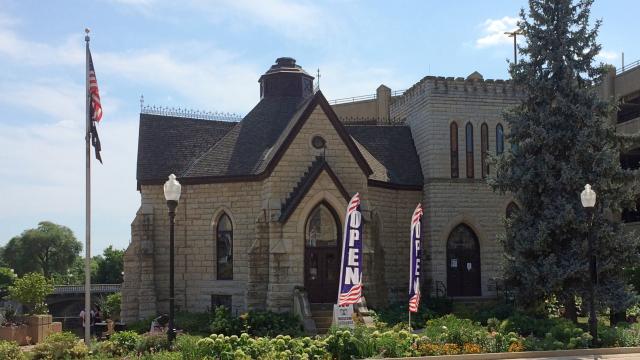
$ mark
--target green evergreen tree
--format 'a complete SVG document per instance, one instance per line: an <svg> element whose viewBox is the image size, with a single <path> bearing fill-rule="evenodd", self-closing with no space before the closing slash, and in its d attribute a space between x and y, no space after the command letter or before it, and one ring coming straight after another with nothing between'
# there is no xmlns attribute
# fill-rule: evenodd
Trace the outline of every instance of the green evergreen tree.
<svg viewBox="0 0 640 360"><path fill-rule="evenodd" d="M519 26L527 41L518 49L523 58L511 71L515 84L525 92L522 104L506 113L504 118L510 127L509 139L513 149L496 159L496 176L489 180L495 191L512 193L521 209L508 221L504 241L506 257L506 276L514 283L521 305L536 306L552 296L565 303L571 303L576 296L585 296L589 285L587 238L588 231L594 236L598 265L597 301L600 308L609 307L616 311L627 307L635 294L624 282L623 270L639 261L637 236L626 234L617 216L623 208L633 207L638 190L635 172L621 169L619 156L626 146L637 141L637 136L622 137L616 134L612 118L615 109L613 99L601 99L598 95L598 84L607 69L604 65L593 65L601 47L596 40L601 21L590 24L590 10L593 0L530 0L528 13L522 10ZM586 184L591 184L597 196L593 225L580 202L580 194Z"/></svg>

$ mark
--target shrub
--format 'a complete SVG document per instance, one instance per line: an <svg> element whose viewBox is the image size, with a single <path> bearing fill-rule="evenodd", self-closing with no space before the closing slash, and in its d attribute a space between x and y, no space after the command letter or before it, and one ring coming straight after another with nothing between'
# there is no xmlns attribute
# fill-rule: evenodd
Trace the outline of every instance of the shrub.
<svg viewBox="0 0 640 360"><path fill-rule="evenodd" d="M240 316L240 318L243 323L244 331L255 336L266 336L271 337L279 335L300 336L303 334L303 329L302 324L298 317L290 313L276 313L268 311L258 310L253 310Z"/></svg>
<svg viewBox="0 0 640 360"><path fill-rule="evenodd" d="M133 331L134 331L139 334L143 334L149 332L151 325L151 324L155 317L148 317L148 318L141 320L135 321L127 324L127 329Z"/></svg>
<svg viewBox="0 0 640 360"><path fill-rule="evenodd" d="M420 355L432 356L441 355L456 355L461 353L460 346L457 344L448 343L440 344L435 344L427 342L424 342L417 345L417 349Z"/></svg>
<svg viewBox="0 0 640 360"><path fill-rule="evenodd" d="M299 318L290 313L275 313L270 311L258 310L252 310L237 317L232 317L227 308L221 306L215 309L209 329L211 333L229 335L239 335L242 333L247 333L254 336L266 336L271 337L279 335L299 336L303 334L303 329Z"/></svg>
<svg viewBox="0 0 640 360"><path fill-rule="evenodd" d="M440 344L451 343L456 344L461 347L466 343L479 343L487 336L487 330L481 325L468 319L460 319L453 315L448 315L434 319L428 321L422 335L426 336L431 342Z"/></svg>
<svg viewBox="0 0 640 360"><path fill-rule="evenodd" d="M170 346L166 334L142 335L136 345L136 350L141 353L155 353L164 350L169 350Z"/></svg>
<svg viewBox="0 0 640 360"><path fill-rule="evenodd" d="M307 337L301 338L295 338L279 335L272 339L266 338L252 338L245 333L239 336L234 335L230 336L219 335L213 334L196 342L196 349L188 350L187 358L183 356L184 359L194 359L194 356L200 359L204 358L211 359L235 359L239 360L262 359L328 359L328 354L324 349L325 344L324 341ZM193 340L185 340L185 343L189 343Z"/></svg>
<svg viewBox="0 0 640 360"><path fill-rule="evenodd" d="M33 314L46 314L48 311L45 301L46 297L53 292L53 286L42 274L33 272L26 274L20 278L16 279L13 285L9 287L10 298L28 306Z"/></svg>
<svg viewBox="0 0 640 360"><path fill-rule="evenodd" d="M211 332L215 334L238 335L241 331L242 325L239 319L232 317L228 309L223 306L218 306L214 311L213 318L210 327Z"/></svg>
<svg viewBox="0 0 640 360"><path fill-rule="evenodd" d="M121 309L122 296L120 292L116 292L118 293L109 294L106 298L102 303L102 309L106 318L109 318L114 320L119 319L120 315Z"/></svg>
<svg viewBox="0 0 640 360"><path fill-rule="evenodd" d="M210 325L212 321L212 317L209 312L199 313L181 312L177 312L175 318L175 325L177 329L181 329L190 334L206 335L210 335Z"/></svg>
<svg viewBox="0 0 640 360"><path fill-rule="evenodd" d="M412 326L415 328L423 328L428 319L439 317L451 313L453 306L453 304L451 300L447 298L427 298L422 301L418 313L412 314ZM392 304L385 308L376 311L377 320L385 323L391 326L408 321L408 306L406 302Z"/></svg>
<svg viewBox="0 0 640 360"><path fill-rule="evenodd" d="M114 350L113 355L124 355L129 353L135 350L137 345L141 340L142 336L138 334L134 331L123 331L121 332L117 332L110 337L109 341L114 344Z"/></svg>
<svg viewBox="0 0 640 360"><path fill-rule="evenodd" d="M72 333L68 332L50 334L43 342L36 345L31 352L32 356L32 359L44 359L48 360L67 359L85 359L88 355L88 347Z"/></svg>
<svg viewBox="0 0 640 360"><path fill-rule="evenodd" d="M0 358L8 360L22 360L26 359L26 357L20 348L20 347L16 342L0 340Z"/></svg>

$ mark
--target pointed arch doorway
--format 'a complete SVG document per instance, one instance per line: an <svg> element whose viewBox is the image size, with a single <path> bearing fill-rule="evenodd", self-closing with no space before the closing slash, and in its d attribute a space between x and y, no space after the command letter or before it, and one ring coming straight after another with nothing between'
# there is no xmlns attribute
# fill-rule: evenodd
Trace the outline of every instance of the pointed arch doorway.
<svg viewBox="0 0 640 360"><path fill-rule="evenodd" d="M337 299L337 292L340 269L339 251L340 247L341 229L338 216L327 203L322 202L313 209L307 219L305 227L305 237L304 284L310 303L334 303Z"/></svg>
<svg viewBox="0 0 640 360"><path fill-rule="evenodd" d="M478 239L476 235L470 227L464 224L460 224L453 229L449 235L447 243L447 296L481 296L481 290L480 248Z"/></svg>

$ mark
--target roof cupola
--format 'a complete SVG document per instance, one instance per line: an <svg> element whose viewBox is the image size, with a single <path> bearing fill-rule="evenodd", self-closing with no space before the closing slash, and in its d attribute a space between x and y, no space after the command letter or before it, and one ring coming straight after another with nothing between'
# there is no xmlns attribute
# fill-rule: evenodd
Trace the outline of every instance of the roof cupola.
<svg viewBox="0 0 640 360"><path fill-rule="evenodd" d="M313 94L313 77L308 74L298 65L296 65L296 59L289 57L282 57L277 59L275 64L271 66L269 70L259 78L260 88L260 94L261 98L270 97L298 97L305 98Z"/></svg>

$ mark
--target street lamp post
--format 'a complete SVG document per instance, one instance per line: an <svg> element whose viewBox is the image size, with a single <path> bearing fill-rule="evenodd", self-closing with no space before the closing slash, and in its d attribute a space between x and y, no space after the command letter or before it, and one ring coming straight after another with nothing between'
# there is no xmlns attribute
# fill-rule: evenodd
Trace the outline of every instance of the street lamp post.
<svg viewBox="0 0 640 360"><path fill-rule="evenodd" d="M171 174L164 186L164 193L168 208L170 228L170 242L169 246L170 252L169 258L170 268L169 311L169 321L167 334L169 343L171 344L175 338L174 315L174 236L175 214L176 207L177 207L181 192L181 185L176 179L175 175Z"/></svg>
<svg viewBox="0 0 640 360"><path fill-rule="evenodd" d="M508 37L513 37L513 45L514 61L514 65L517 65L517 35L523 34L521 33L523 32L519 29L509 32L504 32L504 34L510 36Z"/></svg>
<svg viewBox="0 0 640 360"><path fill-rule="evenodd" d="M591 236L591 230L594 218L594 208L596 200L596 193L592 190L590 185L586 184L584 189L581 193L581 201L584 208L589 215L589 226L587 234L590 278L589 295L590 298L589 303L589 328L594 342L597 342L597 322L595 304L595 288L597 281L597 271L596 256L594 252L593 236Z"/></svg>

